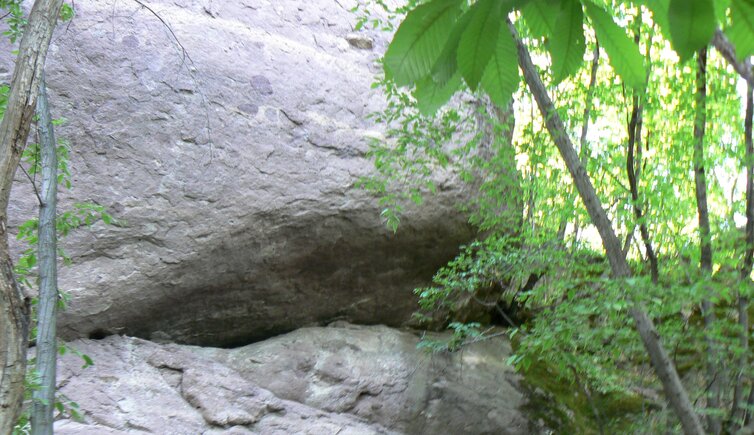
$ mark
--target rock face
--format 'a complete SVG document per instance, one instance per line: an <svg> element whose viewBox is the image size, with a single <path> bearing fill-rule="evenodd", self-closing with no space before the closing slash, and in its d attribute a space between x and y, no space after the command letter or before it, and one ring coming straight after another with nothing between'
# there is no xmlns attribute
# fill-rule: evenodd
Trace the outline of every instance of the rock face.
<svg viewBox="0 0 754 435"><path fill-rule="evenodd" d="M75 20L61 26L53 40L47 71L54 116L69 119L57 134L71 141L74 190L63 194L63 204L89 200L103 205L125 225L117 228L99 223L91 230L76 230L64 245L74 264L61 270L61 287L72 295L68 310L60 315L60 333L67 338L121 334L186 343L220 346L243 344L308 325L343 319L361 323L402 324L415 308L411 289L427 282L437 268L454 255L457 245L471 237L471 230L453 206L464 193L450 180L437 196L409 212L396 236L382 226L376 201L353 186L372 166L365 156L369 138L382 134L366 117L382 105L382 98L370 89L379 55L385 50L388 34L353 31L350 0L245 0L220 2L204 0L154 0L148 4L170 27L173 33L152 13L134 2L77 0ZM13 225L32 215L35 201L27 180L19 177L10 214ZM0 59L0 81L10 81L11 59Z"/></svg>
<svg viewBox="0 0 754 435"><path fill-rule="evenodd" d="M86 420L83 424L65 420L57 422L56 434L137 433L144 432L180 434L218 433L397 434L536 434L518 408L525 402L518 388L519 377L505 363L511 349L503 339L475 344L456 354L430 356L415 348L418 339L415 335L380 326L368 327L340 324L325 328L306 328L269 340L237 349L218 349L176 345L161 345L142 340L115 336L100 340L79 340L72 345L94 358L95 366L81 370L81 360L72 355L62 358L59 379L61 392L79 404Z"/></svg>

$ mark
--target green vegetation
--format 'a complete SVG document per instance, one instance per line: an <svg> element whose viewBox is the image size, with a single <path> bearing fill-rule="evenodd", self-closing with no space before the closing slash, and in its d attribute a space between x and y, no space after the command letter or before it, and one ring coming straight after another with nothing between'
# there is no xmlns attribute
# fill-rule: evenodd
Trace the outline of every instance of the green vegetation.
<svg viewBox="0 0 754 435"><path fill-rule="evenodd" d="M387 106L374 117L387 126L387 137L371 146L377 174L361 184L379 196L387 225L396 232L406 201L421 202L424 195L434 192L442 177L459 177L479 192L461 206L480 229L479 239L462 248L459 256L436 274L433 286L416 290L422 306L416 317L431 327L451 327L455 337L448 343L425 343L426 348L454 350L485 335L493 324L508 325L517 350L510 362L529 377L534 388L555 400L554 411L571 424L544 419L568 433L662 433L667 430L687 433L735 433L751 423L754 410L754 374L751 363L751 275L754 252L754 148L752 144L752 71L747 59L754 54L754 4L749 0L714 1L642 0L632 1L562 0L435 0L410 2L406 9L392 10L382 2L364 2L356 9L361 25L392 29L390 18L408 10L384 58L385 75L374 84L385 91Z"/></svg>

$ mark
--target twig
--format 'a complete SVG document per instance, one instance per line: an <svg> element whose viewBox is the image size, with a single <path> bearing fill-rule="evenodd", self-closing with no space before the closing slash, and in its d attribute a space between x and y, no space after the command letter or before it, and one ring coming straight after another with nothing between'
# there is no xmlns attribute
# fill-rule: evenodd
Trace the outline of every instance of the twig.
<svg viewBox="0 0 754 435"><path fill-rule="evenodd" d="M181 67L185 67L194 83L201 98L205 111L205 115L207 131L207 137L210 149L210 159L208 164L211 164L214 156L213 149L212 133L208 100L196 75L197 68L195 63L186 49L177 36L168 22L163 18L152 8L141 0L132 0L146 10L159 20L169 33L173 40L180 50L181 56ZM186 64L188 60L188 67Z"/></svg>
<svg viewBox="0 0 754 435"><path fill-rule="evenodd" d="M699 395L694 401L694 405L695 407L697 403L700 398L708 393L708 392L717 379L718 371L716 371L712 379L707 385L707 386Z"/></svg>
<svg viewBox="0 0 754 435"><path fill-rule="evenodd" d="M168 31L180 49L181 50L182 66L184 66L185 60L187 59L193 67L194 63L187 51L174 32L171 26L153 9L149 6L144 3L140 0L132 0L148 11L159 20Z"/></svg>
<svg viewBox="0 0 754 435"><path fill-rule="evenodd" d="M488 340L508 334L508 331L503 331L497 333L485 336L480 336L476 337L471 340L462 342L460 345L461 347Z"/></svg>
<svg viewBox="0 0 754 435"><path fill-rule="evenodd" d="M35 195L37 198L40 206L42 206L43 202L36 185L35 182L27 171L23 166L24 165L19 165L19 167L23 172L26 176L30 182L33 188Z"/></svg>
<svg viewBox="0 0 754 435"><path fill-rule="evenodd" d="M510 326L515 328L516 326L510 318L499 306L496 302L489 302L483 301L478 298L474 295L471 295L472 299L476 302L486 307L491 308L495 308L498 312L503 318Z"/></svg>

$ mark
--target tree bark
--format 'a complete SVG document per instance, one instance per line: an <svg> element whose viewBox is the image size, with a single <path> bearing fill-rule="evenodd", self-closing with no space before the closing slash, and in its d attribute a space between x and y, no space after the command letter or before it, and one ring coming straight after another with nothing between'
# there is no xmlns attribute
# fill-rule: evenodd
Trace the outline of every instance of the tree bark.
<svg viewBox="0 0 754 435"><path fill-rule="evenodd" d="M707 194L706 174L704 158L704 139L706 127L706 98L707 92L706 83L707 49L705 48L697 52L696 103L694 127L694 153L693 158L694 164L695 188L698 216L700 243L700 268L705 279L711 278L712 272L712 249ZM713 304L707 296L702 301L702 308L705 326L705 338L708 347L707 364L707 377L709 384L707 395L707 407L715 409L720 407L721 384L718 363L718 354L712 330L716 322ZM714 435L721 433L722 429L719 417L714 414L709 414L707 418L709 431Z"/></svg>
<svg viewBox="0 0 754 435"><path fill-rule="evenodd" d="M745 139L746 149L744 165L746 169L746 216L745 251L743 264L740 270L741 283L747 287L751 286L750 274L754 265L754 144L752 126L754 119L754 86L748 84L747 91L745 117ZM730 421L733 427L732 432L741 426L739 422L743 421L748 414L742 411L744 403L744 381L746 377L744 372L749 369L749 318L748 314L749 300L745 293L739 291L737 299L738 311L740 357L736 368L734 394L730 417Z"/></svg>
<svg viewBox="0 0 754 435"><path fill-rule="evenodd" d="M532 61L527 48L520 38L512 22L507 19L507 23L517 45L518 60L528 86L533 94L550 134L566 164L593 223L600 234L614 277L619 278L627 278L631 276L630 268L622 252L622 247L602 206L589 177L585 170L560 118ZM656 373L662 383L667 399L680 421L686 435L703 435L704 431L697 415L694 411L672 361L660 341L658 332L641 303L634 302L630 311Z"/></svg>
<svg viewBox="0 0 754 435"><path fill-rule="evenodd" d="M746 62L739 62L735 50L733 46L721 30L717 29L712 40L712 44L723 57L750 86L754 86L754 73L752 70L751 65Z"/></svg>
<svg viewBox="0 0 754 435"><path fill-rule="evenodd" d="M643 104L635 90L632 97L632 110L628 125L628 148L626 170L632 202L632 206L634 213L650 266L650 273L653 284L657 284L659 280L659 273L658 258L654 251L639 196L638 183L640 176L640 168L642 156ZM640 46L642 19L639 13L637 20L634 41L636 45ZM647 64L651 64L650 48L652 35L650 33L646 51ZM647 83L650 73L648 69L646 79ZM628 254L624 249L624 255Z"/></svg>
<svg viewBox="0 0 754 435"><path fill-rule="evenodd" d="M585 104L582 116L582 124L579 145L579 154L582 165L586 167L588 156L588 141L587 139L596 81L599 64L600 52L599 44L597 41L593 48L589 82L585 99ZM569 216L564 214L559 225L558 234L558 240L562 242L564 241ZM569 188L566 201L566 205L574 203L573 190ZM575 240L578 224L577 210L574 209L574 228Z"/></svg>
<svg viewBox="0 0 754 435"><path fill-rule="evenodd" d="M706 127L706 74L707 50L703 49L698 52L697 61L698 67L696 81L696 109L694 127L694 154L693 159L694 163L695 189L697 205L701 255L700 266L705 273L712 274L712 258L711 235L707 202L707 194L704 155L704 138Z"/></svg>
<svg viewBox="0 0 754 435"><path fill-rule="evenodd" d="M8 248L7 229L7 210L13 178L26 142L34 112L40 77L42 73L50 41L62 4L62 0L37 0L33 6L20 45L13 75L5 114L0 125L0 434L10 434L22 405L28 335L29 300L24 296L15 280Z"/></svg>
<svg viewBox="0 0 754 435"><path fill-rule="evenodd" d="M640 105L638 96L634 95L632 100L633 104L631 117L628 126L628 150L626 167L632 201L632 206L637 222L650 266L652 283L657 284L659 279L659 273L658 260L652 245L647 225L644 219L644 213L640 201L638 187L638 178L635 159L635 150L641 149L642 109Z"/></svg>
<svg viewBox="0 0 754 435"><path fill-rule="evenodd" d="M40 386L33 393L33 401L31 421L33 435L52 435L55 397L57 344L56 337L56 314L58 302L57 275L57 246L56 223L57 188L57 160L55 135L47 97L44 74L40 81L39 96L37 102L37 127L39 132L42 176L41 201L39 215L38 240L39 277L40 281L39 300L37 307L38 322L36 344L36 367L40 377Z"/></svg>

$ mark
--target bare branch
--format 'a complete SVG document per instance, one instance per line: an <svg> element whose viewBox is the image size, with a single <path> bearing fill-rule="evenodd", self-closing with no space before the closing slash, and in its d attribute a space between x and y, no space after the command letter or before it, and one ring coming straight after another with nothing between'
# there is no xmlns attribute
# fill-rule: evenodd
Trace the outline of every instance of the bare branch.
<svg viewBox="0 0 754 435"><path fill-rule="evenodd" d="M735 48L720 29L717 29L713 38L712 44L723 57L736 71L744 79L748 82L750 86L754 86L754 73L752 70L751 66L744 62L739 62L736 53Z"/></svg>
<svg viewBox="0 0 754 435"><path fill-rule="evenodd" d="M26 176L33 188L36 197L37 197L40 207L43 203L42 199L40 195L34 179L32 178L28 172L23 166L24 165L19 165L19 167Z"/></svg>

